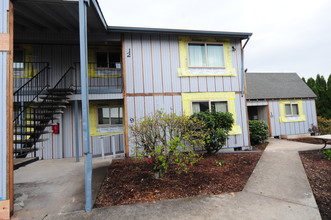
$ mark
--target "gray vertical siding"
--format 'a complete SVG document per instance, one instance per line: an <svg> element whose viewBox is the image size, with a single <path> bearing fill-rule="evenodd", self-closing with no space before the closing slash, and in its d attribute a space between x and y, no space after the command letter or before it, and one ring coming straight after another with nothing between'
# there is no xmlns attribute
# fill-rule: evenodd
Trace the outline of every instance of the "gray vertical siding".
<svg viewBox="0 0 331 220"><path fill-rule="evenodd" d="M7 162L6 158L7 154L6 148L7 144L7 140L6 133L7 129L6 127L7 123L6 100L7 102L6 96L7 98L6 90L7 86L6 81L7 83L6 75L7 77L7 52L0 52L0 196L2 199L6 199L6 180L7 182L6 173L6 166ZM7 11L9 8L9 0L4 0L0 2L0 33L8 33L8 28Z"/></svg>
<svg viewBox="0 0 331 220"><path fill-rule="evenodd" d="M229 76L211 77L194 76L190 77L179 77L177 70L180 66L179 59L179 45L177 36L162 35L150 34L152 35L142 34L124 34L124 43L125 53L131 52L131 56L125 59L127 82L126 80L127 93L166 93L189 92L217 92L230 91L235 92L241 90L240 85L241 85L240 72L241 65L240 58L240 41L231 42L231 46L235 47L236 51L232 53L232 65L237 71L236 76L228 77Z"/></svg>
<svg viewBox="0 0 331 220"><path fill-rule="evenodd" d="M240 57L240 41L232 41L230 45L235 47L236 51L232 53L232 65L237 71L237 75L233 77L223 76L218 77L212 76L205 77L201 76L181 77L178 76L178 68L180 68L180 58L178 36L162 34L124 34L124 43L125 53L131 52L131 57L125 56L126 74L126 90L128 94L135 94L135 96L129 96L127 100L127 106L128 110L127 115L128 119L132 118L137 121L146 115L153 113L157 110L163 109L166 112L174 112L179 115L183 115L181 96L177 93L198 92L223 92L228 91L233 92L237 92L241 90L240 85L240 70L241 66ZM245 101L245 97L241 97L241 94L236 94L236 119L242 130L242 134L230 136L227 146L236 147L248 146L248 134ZM145 93L145 96L137 96L137 93ZM163 93L163 95L153 95L150 93ZM130 143L130 148L134 147ZM132 124L129 120L129 125Z"/></svg>
<svg viewBox="0 0 331 220"><path fill-rule="evenodd" d="M272 136L288 135L309 134L308 129L312 127L312 125L317 125L316 117L315 100L305 99L302 101L303 109L303 113L306 117L306 121L295 122L291 122L281 123L279 119L280 116L279 101L275 100L276 101L249 101L247 105L250 106L269 105L270 115L270 121L272 132Z"/></svg>
<svg viewBox="0 0 331 220"><path fill-rule="evenodd" d="M128 119L133 118L135 122L131 123L129 119L129 125L132 125L141 120L143 117L151 114L158 110L162 110L168 113L174 112L179 115L183 115L182 108L182 99L180 95L166 95L164 96L140 96L128 97L127 101L128 113L126 116ZM245 147L249 145L248 140L248 135L247 120L246 111L241 111L241 109L245 109L245 96L242 98L240 94L236 94L236 115L233 117L236 117L237 125L241 125L242 133L237 135L230 135L226 147ZM129 142L130 155L132 155L133 144ZM129 136L129 140L131 139Z"/></svg>

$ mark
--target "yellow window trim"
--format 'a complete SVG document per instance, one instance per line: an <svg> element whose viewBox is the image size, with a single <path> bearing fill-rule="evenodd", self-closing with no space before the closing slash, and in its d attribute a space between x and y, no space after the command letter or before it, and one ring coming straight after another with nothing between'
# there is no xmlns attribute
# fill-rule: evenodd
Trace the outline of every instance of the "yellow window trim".
<svg viewBox="0 0 331 220"><path fill-rule="evenodd" d="M302 100L288 100L284 101L280 101L279 104L280 111L280 115L279 119L281 123L291 122L295 122L306 121L306 117L303 113L303 104ZM298 104L299 115L297 116L286 116L285 108L285 104ZM292 119L288 119L291 117L295 117L298 118L294 120Z"/></svg>
<svg viewBox="0 0 331 220"><path fill-rule="evenodd" d="M219 42L221 39L204 37L198 37L200 38L192 37L179 37L179 42L180 64L180 68L178 68L178 74L180 77L193 76L236 76L236 70L232 65L232 55L231 45L229 41L230 40L222 39L222 41L223 42ZM196 41L199 40L205 43L206 42L216 42L218 43L223 44L224 54L225 74L209 74L205 73L197 74L190 74L189 69L192 68L188 66L188 42ZM224 69L224 67L220 67L219 69ZM196 67L191 67L196 69L198 68ZM201 68L202 69L206 67Z"/></svg>
<svg viewBox="0 0 331 220"><path fill-rule="evenodd" d="M199 92L201 93L182 93L182 99L183 109L184 115L192 115L192 109L191 105L192 101L213 100L223 100L228 102L228 112L232 113L233 115L234 120L234 124L231 131L228 133L231 135L243 134L240 126L236 123L235 92L215 92L209 93L207 92L203 93Z"/></svg>
<svg viewBox="0 0 331 220"><path fill-rule="evenodd" d="M121 133L123 132L117 132L99 133L97 131L98 127L105 127L108 125L102 126L103 125L98 125L98 123L97 119L98 113L97 111L98 107L107 106L111 107L113 105L108 102L108 104L105 104L104 100L103 102L90 102L89 105L89 113L90 131L90 136L100 136L116 134ZM115 127L117 126L111 125L108 126L111 127ZM114 104L114 106L119 106L119 105ZM118 127L120 127L119 125Z"/></svg>
<svg viewBox="0 0 331 220"><path fill-rule="evenodd" d="M109 47L105 46L100 46L96 47L90 47L88 50L88 63L89 61L88 68L88 77L95 78L120 78L122 77L121 73L120 75L101 75L97 74L97 70L95 67L94 63L96 63L97 62L96 55L97 52L109 52ZM92 63L94 64L91 64Z"/></svg>

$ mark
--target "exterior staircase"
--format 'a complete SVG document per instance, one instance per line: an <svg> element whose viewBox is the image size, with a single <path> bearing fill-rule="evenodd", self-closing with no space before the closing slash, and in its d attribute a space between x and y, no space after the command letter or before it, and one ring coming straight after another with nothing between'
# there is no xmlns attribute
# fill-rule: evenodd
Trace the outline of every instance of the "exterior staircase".
<svg viewBox="0 0 331 220"><path fill-rule="evenodd" d="M15 118L14 121L14 159L32 157L32 162L38 159L36 153L39 150L43 148L41 147L37 148L37 143L47 141L43 137L43 135L51 132L48 127L55 125L53 121L59 118L55 117L64 113L64 110L69 103L69 99L68 96L74 93L74 87L70 84L66 78L69 72L73 70L72 66L60 79L52 88L46 81L44 86L37 86L39 87L29 86L30 83L36 84L35 80L39 77L40 79L42 74L47 74L43 72L39 73L27 83L21 87L22 88L14 93L15 98L14 111ZM14 168L17 169L20 165L15 164ZM43 88L40 90L36 90L36 88ZM32 87L29 89L24 87Z"/></svg>

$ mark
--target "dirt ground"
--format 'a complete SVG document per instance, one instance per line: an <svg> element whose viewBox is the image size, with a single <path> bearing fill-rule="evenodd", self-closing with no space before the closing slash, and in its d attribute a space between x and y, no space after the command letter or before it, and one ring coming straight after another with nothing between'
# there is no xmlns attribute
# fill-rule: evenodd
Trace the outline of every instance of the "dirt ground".
<svg viewBox="0 0 331 220"><path fill-rule="evenodd" d="M207 156L192 167L189 172L178 175L172 169L161 179L153 179L152 164L145 160L139 160L131 158L122 160L113 161L108 170L108 172L101 187L95 203L95 207L113 206L136 203L155 202L159 200L164 200L189 197L201 195L211 195L241 191L244 187L263 152L256 153L230 153L218 154L211 156ZM225 164L220 166L215 163L221 161Z"/></svg>
<svg viewBox="0 0 331 220"><path fill-rule="evenodd" d="M313 150L311 151L304 151L299 153L304 167L311 186L320 212L323 220L327 220L331 219L331 161L327 159L327 157L319 150ZM305 138L297 139L297 141L308 143L313 143L320 144L319 140L307 137L309 138Z"/></svg>

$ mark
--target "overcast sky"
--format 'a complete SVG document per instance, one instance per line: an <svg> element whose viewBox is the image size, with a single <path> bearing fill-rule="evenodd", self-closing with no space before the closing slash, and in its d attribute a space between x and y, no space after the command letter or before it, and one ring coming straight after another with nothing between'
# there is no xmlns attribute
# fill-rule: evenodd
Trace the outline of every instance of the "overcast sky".
<svg viewBox="0 0 331 220"><path fill-rule="evenodd" d="M245 65L249 72L297 72L300 76L308 78L321 74L327 77L331 72L331 0L325 0L222 0L162 0L98 0L109 26L148 27L205 30L251 32L253 35L246 47L245 56Z"/></svg>

